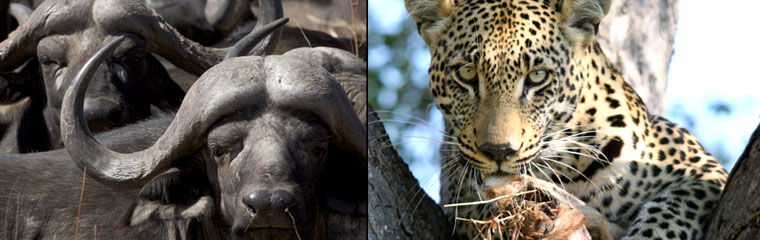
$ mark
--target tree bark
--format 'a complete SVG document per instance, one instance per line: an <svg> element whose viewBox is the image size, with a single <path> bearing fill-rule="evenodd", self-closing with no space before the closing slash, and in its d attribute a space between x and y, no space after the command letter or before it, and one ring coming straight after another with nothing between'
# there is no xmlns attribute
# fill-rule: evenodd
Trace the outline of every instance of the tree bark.
<svg viewBox="0 0 760 240"><path fill-rule="evenodd" d="M369 110L368 130L369 162L369 184L368 188L369 200L369 239L446 239L450 237L452 230L440 206L435 203L419 186L418 182L410 172L408 166L399 156L391 144L384 127L371 106Z"/></svg>
<svg viewBox="0 0 760 240"><path fill-rule="evenodd" d="M728 180L721 197L713 211L713 216L711 221L708 225L707 232L705 239L756 239L760 234L760 201L757 200L760 195L760 182L757 177L760 172L760 124L751 137L749 143L730 173Z"/></svg>
<svg viewBox="0 0 760 240"><path fill-rule="evenodd" d="M674 51L673 44L676 28L676 23L678 12L678 0L662 0L660 1L613 1L609 11L600 25L599 43L606 55L627 82L635 89L647 106L649 113L663 115L666 83L667 79L667 72L671 57Z"/></svg>

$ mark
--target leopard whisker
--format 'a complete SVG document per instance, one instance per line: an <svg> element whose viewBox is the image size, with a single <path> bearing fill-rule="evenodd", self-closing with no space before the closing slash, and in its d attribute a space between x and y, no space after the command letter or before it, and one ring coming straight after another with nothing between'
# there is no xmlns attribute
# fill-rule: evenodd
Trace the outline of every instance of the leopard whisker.
<svg viewBox="0 0 760 240"><path fill-rule="evenodd" d="M589 154L584 153L580 152L584 150L588 150L587 148L573 147L568 147L562 149L554 150L557 152L567 153L567 154L583 156L602 163L606 163L608 164L612 162L606 159L607 158L601 158L605 156L602 154L599 154L592 152L587 153ZM572 151L572 150L576 150L577 151Z"/></svg>
<svg viewBox="0 0 760 240"><path fill-rule="evenodd" d="M420 122L427 124L428 126L432 126L432 123L429 122L423 119L413 115L401 112L385 110L375 110L375 112L379 114L381 113L385 113L393 115L399 115L405 117L407 117Z"/></svg>
<svg viewBox="0 0 760 240"><path fill-rule="evenodd" d="M565 163L551 159L547 158L541 158L541 160L554 162L565 166L569 169L570 169L576 172L581 176L586 179L588 183L590 183L595 186L596 189L597 187L597 190L601 191L601 188L589 178L584 174L577 169ZM567 178L570 179L572 182L572 179L571 178Z"/></svg>
<svg viewBox="0 0 760 240"><path fill-rule="evenodd" d="M591 159L596 159L597 157L587 154L579 152L573 151L569 151L565 149L553 149L552 151L559 153L563 153L573 155L575 155L587 157ZM600 160L602 159L597 159Z"/></svg>
<svg viewBox="0 0 760 240"><path fill-rule="evenodd" d="M434 139L429 137L422 136L404 135L400 135L402 136L398 136L398 138L405 138L418 139L429 140L429 142L441 144L446 144L455 145L458 143L454 142L446 141Z"/></svg>
<svg viewBox="0 0 760 240"><path fill-rule="evenodd" d="M545 168L550 169L559 180L560 175L564 176L572 181L567 175L558 173L556 170L544 162ZM560 183L560 185L566 192L567 190L563 182L561 180ZM547 180L550 181L552 180L547 174ZM537 164L534 165L538 167L544 167ZM543 170L541 170L542 172L543 174Z"/></svg>
<svg viewBox="0 0 760 240"><path fill-rule="evenodd" d="M427 126L419 123L401 120L393 119L379 119L381 120L377 120L368 122L368 124L382 123L386 123L390 122L395 123L400 123L412 125L424 128L430 130L434 131L443 135L445 138L456 139L456 137L448 134L442 130L436 128L431 126Z"/></svg>
<svg viewBox="0 0 760 240"><path fill-rule="evenodd" d="M603 153L595 147L585 143L576 140L581 137L562 137L564 138L554 139L549 141L545 141L540 144L540 147L542 147L541 151L547 151L561 152L563 149L568 154L580 155L588 157L594 161L598 161L604 163L609 163L610 161L606 159ZM585 149L588 154L580 152ZM577 147L566 146L564 145L574 145ZM582 150L580 151L568 151L566 150ZM548 149L544 146L553 146ZM561 147L555 146L556 145L561 145ZM589 154L594 156L587 155Z"/></svg>
<svg viewBox="0 0 760 240"><path fill-rule="evenodd" d="M413 141L405 141L394 143L393 144L391 140L387 140L380 145L382 145L381 149L385 149L390 147L397 148L400 146L405 145L410 145L424 143L430 143L432 142L437 144L446 145L456 145L456 144L444 142L424 141L423 140ZM420 138L425 138L423 137L417 137ZM426 140L431 140L429 139L423 139Z"/></svg>
<svg viewBox="0 0 760 240"><path fill-rule="evenodd" d="M456 178L453 176L455 175L457 171L462 171L466 170L467 166L457 164L457 162L461 160L460 158L456 158L451 160L450 161L450 162L446 164L447 165L441 167L441 171L442 175L445 171L445 177L441 177L441 184L442 186L449 181Z"/></svg>
<svg viewBox="0 0 760 240"><path fill-rule="evenodd" d="M456 172L461 170L465 168L465 167L458 164L461 157L457 154L453 154L441 157L442 166L436 171L440 174L449 174L445 178L441 178L441 185L443 185L445 181L451 178ZM413 195L411 200L407 206L403 209L402 220L405 216L408 212L413 215L416 211L424 198L427 194L423 194L422 188L419 188ZM420 178L420 185L425 184L429 185L433 179L434 174L424 180ZM409 209L413 204L414 206L410 212Z"/></svg>
<svg viewBox="0 0 760 240"><path fill-rule="evenodd" d="M460 197L461 195L461 191L465 175L468 170L468 165L470 164L465 164L463 167L461 176L458 184L457 187L456 198L455 196L454 202L459 202ZM455 207L455 216L459 216L458 213L458 207ZM453 230L457 229L456 228L455 226Z"/></svg>
<svg viewBox="0 0 760 240"><path fill-rule="evenodd" d="M587 150L589 154L593 154L593 157L588 156L593 160L597 160L603 163L609 163L612 161L609 161L603 153L595 147L581 142L577 142L565 141L567 142L566 143L575 145L578 147L573 147L563 146L562 148L566 149L583 150ZM558 140L560 141L564 141L566 140ZM601 158L604 157L604 159ZM571 153L574 154L576 153Z"/></svg>
<svg viewBox="0 0 760 240"><path fill-rule="evenodd" d="M545 135L541 137L543 138L550 137L559 133L563 133L568 130L572 130L574 129L584 127L581 125L576 125L569 127L565 127L561 129L556 128L551 126L548 127L551 128L552 132L547 134L543 134ZM580 132L582 133L578 133L578 134L582 134L585 132ZM594 131L588 131L591 132L596 132Z"/></svg>
<svg viewBox="0 0 760 240"><path fill-rule="evenodd" d="M534 163L530 163L535 167L531 168L534 169L539 170L548 180L546 181L551 181L551 180L545 172L539 168L537 164ZM534 179L530 179L530 180L533 185L534 186L538 186L537 180L540 179L534 172L533 177L534 175ZM548 193L546 189L541 188L537 188L540 192L542 194L545 196L547 196L551 197L551 194ZM565 188L563 184L560 184L561 189L563 189L564 191L568 191ZM533 172L533 170L530 171ZM533 200L536 201L536 199Z"/></svg>

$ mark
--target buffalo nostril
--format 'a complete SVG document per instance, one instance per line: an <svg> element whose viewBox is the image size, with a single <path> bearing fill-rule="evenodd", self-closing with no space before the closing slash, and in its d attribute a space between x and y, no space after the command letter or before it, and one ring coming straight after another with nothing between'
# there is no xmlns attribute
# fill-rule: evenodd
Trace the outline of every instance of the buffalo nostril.
<svg viewBox="0 0 760 240"><path fill-rule="evenodd" d="M297 204L295 197L291 192L283 190L277 190L273 192L272 201L272 206L273 210L279 211L280 210L285 211L285 209L291 208Z"/></svg>
<svg viewBox="0 0 760 240"><path fill-rule="evenodd" d="M271 206L272 195L271 191L267 190L257 190L250 193L243 198L243 203L252 210L253 213L256 213L258 211L269 209Z"/></svg>
<svg viewBox="0 0 760 240"><path fill-rule="evenodd" d="M506 160L516 153L518 152L510 143L504 144L500 144L486 143L479 146L478 149L480 151L489 158L496 161L502 161Z"/></svg>

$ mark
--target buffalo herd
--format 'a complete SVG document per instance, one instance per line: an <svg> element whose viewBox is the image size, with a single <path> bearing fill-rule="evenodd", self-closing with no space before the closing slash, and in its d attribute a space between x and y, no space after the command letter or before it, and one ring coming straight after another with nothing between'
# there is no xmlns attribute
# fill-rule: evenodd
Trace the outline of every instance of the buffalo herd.
<svg viewBox="0 0 760 240"><path fill-rule="evenodd" d="M0 37L8 36L0 44L0 239L362 239L367 237L366 50L366 1L250 0L48 0L44 1L0 0ZM343 4L362 14L357 26L331 26L323 23L335 21L335 6Z"/></svg>

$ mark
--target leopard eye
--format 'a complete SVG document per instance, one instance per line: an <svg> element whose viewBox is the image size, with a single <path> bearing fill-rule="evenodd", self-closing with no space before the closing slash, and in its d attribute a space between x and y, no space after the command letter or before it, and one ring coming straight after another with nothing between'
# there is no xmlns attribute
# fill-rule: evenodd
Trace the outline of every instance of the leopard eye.
<svg viewBox="0 0 760 240"><path fill-rule="evenodd" d="M477 79L478 75L475 69L470 65L466 65L457 69L455 72L456 77L462 81L469 83L473 82Z"/></svg>
<svg viewBox="0 0 760 240"><path fill-rule="evenodd" d="M525 86L528 87L532 87L538 85L542 83L547 79L549 74L544 70L537 70L530 72L526 78L525 82Z"/></svg>

